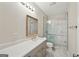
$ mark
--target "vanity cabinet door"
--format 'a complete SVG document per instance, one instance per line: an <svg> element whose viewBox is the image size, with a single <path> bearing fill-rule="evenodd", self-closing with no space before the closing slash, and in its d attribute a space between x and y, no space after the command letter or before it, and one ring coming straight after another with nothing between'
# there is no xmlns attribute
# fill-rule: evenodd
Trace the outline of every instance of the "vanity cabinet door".
<svg viewBox="0 0 79 59"><path fill-rule="evenodd" d="M42 52L37 52L35 56L36 57L42 57Z"/></svg>
<svg viewBox="0 0 79 59"><path fill-rule="evenodd" d="M44 45L43 47L36 52L35 57L45 57L46 53L46 49Z"/></svg>
<svg viewBox="0 0 79 59"><path fill-rule="evenodd" d="M37 57L42 57L43 55L42 56L43 51L42 53L42 48L40 48L36 53L34 56Z"/></svg>
<svg viewBox="0 0 79 59"><path fill-rule="evenodd" d="M42 50L42 54L44 58L46 55L46 49L47 45L46 44L48 43L44 42L43 45Z"/></svg>
<svg viewBox="0 0 79 59"><path fill-rule="evenodd" d="M43 57L46 56L46 48L43 48L42 53Z"/></svg>

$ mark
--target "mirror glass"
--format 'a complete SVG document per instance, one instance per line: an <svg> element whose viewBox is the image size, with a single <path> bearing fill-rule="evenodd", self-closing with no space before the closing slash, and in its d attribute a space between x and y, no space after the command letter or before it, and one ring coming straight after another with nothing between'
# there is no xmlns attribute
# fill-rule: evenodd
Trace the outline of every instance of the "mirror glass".
<svg viewBox="0 0 79 59"><path fill-rule="evenodd" d="M29 36L33 36L38 34L38 20L35 18L28 15L27 14L27 18L26 21L27 19L26 24L26 35Z"/></svg>

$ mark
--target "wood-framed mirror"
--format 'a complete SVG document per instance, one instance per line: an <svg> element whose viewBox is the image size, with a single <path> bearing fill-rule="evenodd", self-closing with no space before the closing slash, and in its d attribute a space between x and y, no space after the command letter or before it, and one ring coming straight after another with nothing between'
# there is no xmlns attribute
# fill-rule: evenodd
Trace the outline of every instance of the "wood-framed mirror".
<svg viewBox="0 0 79 59"><path fill-rule="evenodd" d="M28 15L26 15L26 36L33 36L38 34L38 19L35 18Z"/></svg>

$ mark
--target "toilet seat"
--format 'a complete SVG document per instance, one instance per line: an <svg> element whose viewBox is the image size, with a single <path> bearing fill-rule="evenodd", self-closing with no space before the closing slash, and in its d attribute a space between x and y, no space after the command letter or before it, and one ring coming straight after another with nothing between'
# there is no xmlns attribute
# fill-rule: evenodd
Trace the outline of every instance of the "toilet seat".
<svg viewBox="0 0 79 59"><path fill-rule="evenodd" d="M49 42L47 42L47 47L51 48L52 46L53 48L53 43Z"/></svg>

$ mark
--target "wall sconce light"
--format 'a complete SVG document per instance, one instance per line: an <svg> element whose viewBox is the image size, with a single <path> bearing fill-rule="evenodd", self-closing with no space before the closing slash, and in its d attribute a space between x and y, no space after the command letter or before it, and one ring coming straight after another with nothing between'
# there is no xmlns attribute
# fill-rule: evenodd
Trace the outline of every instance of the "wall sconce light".
<svg viewBox="0 0 79 59"><path fill-rule="evenodd" d="M26 7L29 8L29 4L27 3L26 2Z"/></svg>
<svg viewBox="0 0 79 59"><path fill-rule="evenodd" d="M34 9L31 5L27 4L29 3L21 2L21 4L26 6L26 8L27 8L33 12L34 10L35 12L35 7Z"/></svg>
<svg viewBox="0 0 79 59"><path fill-rule="evenodd" d="M23 2L21 2L22 5L27 5Z"/></svg>
<svg viewBox="0 0 79 59"><path fill-rule="evenodd" d="M32 6L29 6L30 11L32 8Z"/></svg>

